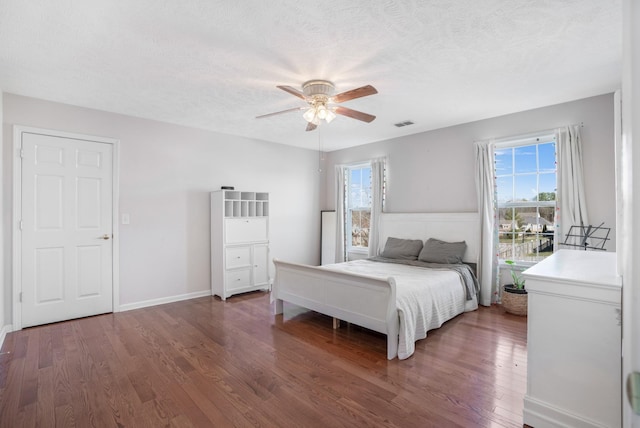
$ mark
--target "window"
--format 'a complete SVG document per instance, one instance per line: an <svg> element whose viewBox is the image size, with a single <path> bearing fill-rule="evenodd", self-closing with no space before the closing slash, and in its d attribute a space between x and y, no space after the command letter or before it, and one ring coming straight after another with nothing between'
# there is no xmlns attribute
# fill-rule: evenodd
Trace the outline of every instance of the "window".
<svg viewBox="0 0 640 428"><path fill-rule="evenodd" d="M346 202L346 226L345 230L348 252L366 252L368 247L370 227L371 207L371 165L370 167L370 163L350 166L346 169L346 190L345 194Z"/></svg>
<svg viewBox="0 0 640 428"><path fill-rule="evenodd" d="M499 245L498 256L500 260L535 263L552 254L554 237L557 180L556 147L554 135L548 135L497 144L494 154L496 181L496 198L498 214L497 224Z"/></svg>

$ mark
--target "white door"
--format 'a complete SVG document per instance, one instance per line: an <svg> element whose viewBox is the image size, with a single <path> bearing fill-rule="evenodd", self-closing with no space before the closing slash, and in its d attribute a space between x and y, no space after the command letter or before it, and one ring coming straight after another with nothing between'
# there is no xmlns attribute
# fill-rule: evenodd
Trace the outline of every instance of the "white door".
<svg viewBox="0 0 640 428"><path fill-rule="evenodd" d="M21 136L22 176L21 270L22 286L22 327L26 327L113 311L112 234L113 178L113 146L106 143L34 133L23 132Z"/></svg>

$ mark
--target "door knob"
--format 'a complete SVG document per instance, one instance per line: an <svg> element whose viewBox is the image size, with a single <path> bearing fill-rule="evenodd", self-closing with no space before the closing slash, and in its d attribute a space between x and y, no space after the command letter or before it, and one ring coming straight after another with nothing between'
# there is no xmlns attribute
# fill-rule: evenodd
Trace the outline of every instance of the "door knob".
<svg viewBox="0 0 640 428"><path fill-rule="evenodd" d="M104 240L109 240L110 238L111 237L107 234L105 234L100 238Z"/></svg>

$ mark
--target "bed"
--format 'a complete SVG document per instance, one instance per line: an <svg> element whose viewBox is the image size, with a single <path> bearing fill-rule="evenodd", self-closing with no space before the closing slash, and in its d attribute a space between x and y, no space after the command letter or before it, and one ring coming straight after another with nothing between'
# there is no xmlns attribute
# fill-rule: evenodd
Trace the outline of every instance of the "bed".
<svg viewBox="0 0 640 428"><path fill-rule="evenodd" d="M376 261L364 260L321 266L312 266L282 261L274 259L276 270L271 296L275 304L275 314L282 314L284 301L385 334L387 338L387 358L407 359L415 350L415 341L425 337L428 330L439 327L446 321L464 312L477 309L477 281L471 290L467 276L460 273L464 268L458 267L452 271L438 264L438 269L428 269L419 262L406 264L385 258ZM462 241L466 243L461 266L476 265L479 251L479 218L477 213L441 213L437 214L411 213L402 214L382 213L380 221L379 239L380 245L379 254L385 255L389 238L400 240L413 240L455 243Z"/></svg>

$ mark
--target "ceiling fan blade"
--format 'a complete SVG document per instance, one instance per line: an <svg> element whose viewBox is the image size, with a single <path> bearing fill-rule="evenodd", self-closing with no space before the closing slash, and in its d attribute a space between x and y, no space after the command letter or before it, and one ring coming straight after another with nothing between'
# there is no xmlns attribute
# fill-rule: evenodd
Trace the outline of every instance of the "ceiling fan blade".
<svg viewBox="0 0 640 428"><path fill-rule="evenodd" d="M290 86L281 85L276 87L287 92L304 100L306 100L304 93Z"/></svg>
<svg viewBox="0 0 640 428"><path fill-rule="evenodd" d="M292 108L285 110L271 113L262 115L256 117L257 119L262 118L268 117L285 113L295 111L303 110L307 107L294 107L296 108Z"/></svg>
<svg viewBox="0 0 640 428"><path fill-rule="evenodd" d="M365 113L355 110L351 109L341 106L335 106L335 113L355 119L370 123L376 118L376 116Z"/></svg>
<svg viewBox="0 0 640 428"><path fill-rule="evenodd" d="M308 124L306 128L306 131L312 131L316 129L317 127L317 125L311 122L308 122Z"/></svg>
<svg viewBox="0 0 640 428"><path fill-rule="evenodd" d="M332 97L334 103L341 103L353 99L371 95L378 93L374 87L370 85L366 85L361 87L338 94Z"/></svg>

